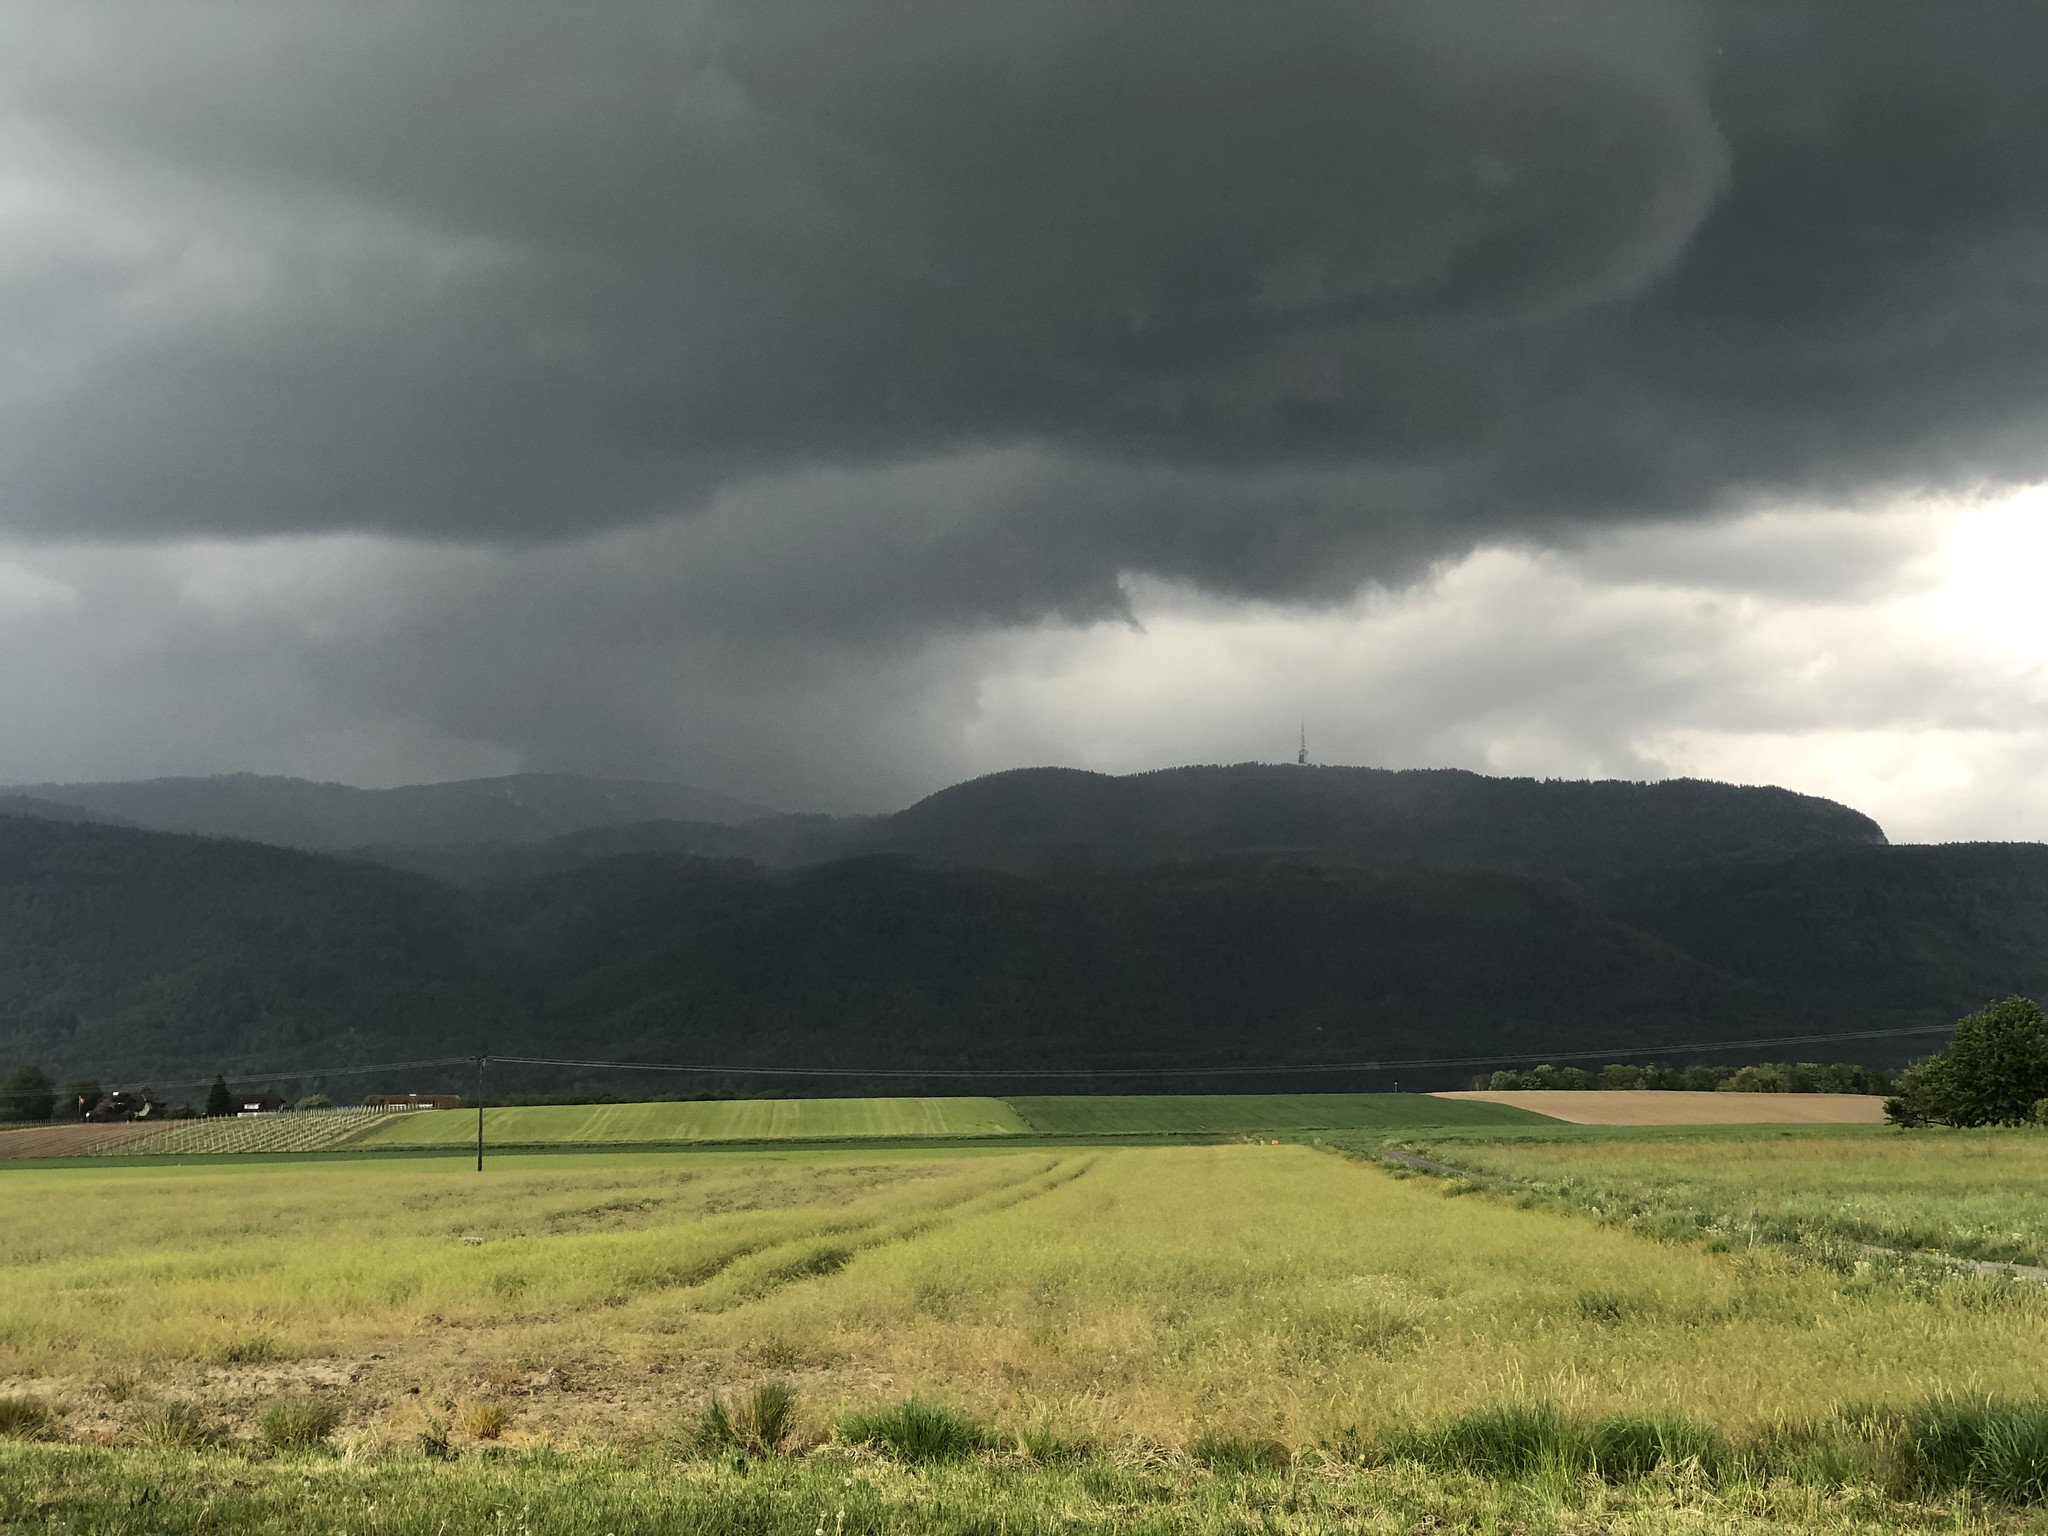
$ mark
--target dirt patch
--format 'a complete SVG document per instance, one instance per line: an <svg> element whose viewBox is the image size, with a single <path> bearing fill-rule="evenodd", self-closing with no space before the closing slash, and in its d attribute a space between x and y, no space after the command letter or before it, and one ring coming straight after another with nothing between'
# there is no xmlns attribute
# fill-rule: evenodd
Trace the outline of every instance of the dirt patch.
<svg viewBox="0 0 2048 1536"><path fill-rule="evenodd" d="M1826 1124L1875 1124L1884 1122L1883 1097L1872 1095L1662 1091L1538 1091L1461 1091L1438 1093L1436 1097L1490 1102L1522 1108L1571 1123L1593 1125Z"/></svg>
<svg viewBox="0 0 2048 1536"><path fill-rule="evenodd" d="M0 1131L0 1158L40 1158L90 1155L160 1134L168 1128L165 1123L119 1123L102 1125L79 1123Z"/></svg>

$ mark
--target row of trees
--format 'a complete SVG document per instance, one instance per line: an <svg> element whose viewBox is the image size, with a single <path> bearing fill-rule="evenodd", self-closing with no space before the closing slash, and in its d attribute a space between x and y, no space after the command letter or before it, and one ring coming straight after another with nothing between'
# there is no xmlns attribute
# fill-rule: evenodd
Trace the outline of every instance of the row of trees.
<svg viewBox="0 0 2048 1536"><path fill-rule="evenodd" d="M1474 1082L1473 1086L1493 1090L1643 1090L1877 1094L1891 1091L1894 1083L1889 1073L1853 1064L1761 1063L1744 1066L1696 1065L1681 1068L1613 1063L1593 1072L1575 1067L1538 1066L1527 1071L1502 1070Z"/></svg>
<svg viewBox="0 0 2048 1536"><path fill-rule="evenodd" d="M53 1120L82 1119L89 1115L105 1094L101 1083L97 1078L77 1079L64 1086L61 1096L53 1079L37 1064L21 1064L0 1081L0 1122L40 1124ZM238 1106L223 1077L217 1077L208 1095L204 1111L208 1117L234 1115ZM172 1112L173 1117L192 1115L189 1107ZM319 1107L328 1107L325 1098L319 1100Z"/></svg>

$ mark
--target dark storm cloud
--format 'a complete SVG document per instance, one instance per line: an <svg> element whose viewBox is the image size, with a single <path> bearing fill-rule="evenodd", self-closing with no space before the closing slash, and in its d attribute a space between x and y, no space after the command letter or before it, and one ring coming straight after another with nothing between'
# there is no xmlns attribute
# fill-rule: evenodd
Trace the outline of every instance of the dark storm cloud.
<svg viewBox="0 0 2048 1536"><path fill-rule="evenodd" d="M1115 615L1123 572L1153 571L1239 594L1326 597L1487 538L1559 538L1590 522L1710 511L1747 498L2031 478L2048 465L2048 95L2037 88L2048 15L2038 4L1663 4L1653 0L887 3L131 5L14 6L0 72L12 234L0 263L0 520L23 535L142 537L363 529L436 539L537 542L716 507L781 474L806 495L722 536L788 583L736 613L856 632ZM898 500L892 470L951 477L936 525L929 487Z"/></svg>

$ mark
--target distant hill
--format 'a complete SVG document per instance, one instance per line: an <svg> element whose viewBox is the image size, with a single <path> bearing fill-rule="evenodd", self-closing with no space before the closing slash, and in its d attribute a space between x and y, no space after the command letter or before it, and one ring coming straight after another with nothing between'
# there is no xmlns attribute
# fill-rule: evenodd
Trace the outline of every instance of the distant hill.
<svg viewBox="0 0 2048 1536"><path fill-rule="evenodd" d="M680 784L610 780L568 775L530 774L372 790L292 778L238 774L221 776L96 783L23 785L0 793L51 802L154 830L244 839L306 849L339 850L375 844L428 846L482 842L531 843L602 826L667 819L729 825L775 814L765 807Z"/></svg>
<svg viewBox="0 0 2048 1536"><path fill-rule="evenodd" d="M1995 995L2048 992L2048 849L2035 844L1892 848L1868 819L1822 800L1714 785L1578 785L1355 771L1203 769L1121 779L1039 772L975 781L888 819L783 818L737 827L665 821L583 829L552 841L415 847L465 886L365 862L237 842L0 813L0 1067L31 1059L62 1075L173 1079L235 1066L341 1065L467 1052L904 1070L1138 1069L1153 1078L1100 1080L1121 1088L1187 1086L1174 1070L1494 1054L1511 1060L1815 1031L1944 1024ZM1931 1039L1791 1052L1888 1064L1931 1047ZM595 1080L617 1091L717 1086L696 1079ZM564 1075L505 1069L502 1086L561 1089ZM1464 1068L1403 1076L1408 1088L1455 1084ZM860 1088L861 1081L782 1079L784 1090ZM1385 1086L1372 1075L1295 1085Z"/></svg>
<svg viewBox="0 0 2048 1536"><path fill-rule="evenodd" d="M1119 777L1060 768L1016 769L945 789L876 824L873 842L891 851L1018 869L1087 863L1129 865L1223 853L1281 853L1402 860L1563 875L1580 881L1605 881L1701 860L1786 854L1815 848L1885 843L1883 830L1867 816L1830 801L1769 787L1745 787L1682 779L1652 783L1494 778L1463 771L1246 764L1226 767L1185 767Z"/></svg>
<svg viewBox="0 0 2048 1536"><path fill-rule="evenodd" d="M54 1070L124 1077L168 1069L201 1074L209 1061L361 1062L470 1045L504 1009L496 993L496 958L463 900L441 886L396 872L250 843L0 815L0 1064L38 1059Z"/></svg>
<svg viewBox="0 0 2048 1536"><path fill-rule="evenodd" d="M128 826L135 824L126 818L76 805L0 791L0 815L27 817L61 822L88 823Z"/></svg>
<svg viewBox="0 0 2048 1536"><path fill-rule="evenodd" d="M1774 856L1821 848L1883 846L1885 835L1871 818L1830 801L1777 789L1680 780L1648 784L1492 778L1462 771L1241 765L1179 768L1121 777L1052 767L1004 772L953 786L892 815L868 818L781 815L737 826L669 821L591 829L531 846L364 850L367 857L464 883L521 878L628 852L680 852L786 868L863 854L889 853L1016 872L1125 867L1225 855L1285 855L1323 863L1394 860L1560 876L1603 892L1656 871L1707 861Z"/></svg>

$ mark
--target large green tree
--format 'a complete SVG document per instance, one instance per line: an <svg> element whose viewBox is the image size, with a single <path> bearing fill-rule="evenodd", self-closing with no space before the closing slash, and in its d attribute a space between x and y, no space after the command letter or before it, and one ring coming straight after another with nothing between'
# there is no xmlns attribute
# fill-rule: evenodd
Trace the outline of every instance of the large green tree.
<svg viewBox="0 0 2048 1536"><path fill-rule="evenodd" d="M2031 999L2014 995L1960 1019L1950 1049L1910 1066L1899 1074L1897 1094L1886 1102L1886 1113L1894 1122L1908 1125L1945 1124L1955 1126L2014 1125L2030 1120L2035 1103L2048 1097L2048 1019Z"/></svg>
<svg viewBox="0 0 2048 1536"><path fill-rule="evenodd" d="M217 1076L207 1096L204 1113L208 1117L218 1117L231 1116L237 1113L233 1097L223 1077Z"/></svg>
<svg viewBox="0 0 2048 1536"><path fill-rule="evenodd" d="M0 1119L16 1122L41 1122L49 1119L55 1104L55 1084L49 1076L36 1065L22 1065L11 1073L0 1087Z"/></svg>

